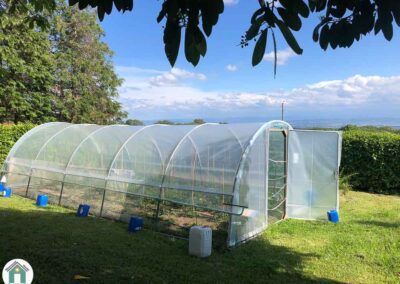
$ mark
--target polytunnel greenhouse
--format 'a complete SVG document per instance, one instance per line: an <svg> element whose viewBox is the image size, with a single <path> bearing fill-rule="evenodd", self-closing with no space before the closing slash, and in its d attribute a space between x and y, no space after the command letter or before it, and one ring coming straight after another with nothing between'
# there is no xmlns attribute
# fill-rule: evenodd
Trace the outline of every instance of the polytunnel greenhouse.
<svg viewBox="0 0 400 284"><path fill-rule="evenodd" d="M87 124L49 123L38 126L21 137L11 150L1 170L7 184L17 194L35 199L39 193L48 195L50 202L74 209L83 203L91 205L91 213L98 216L126 221L133 215L142 216L147 224L153 224L155 228L183 235L191 225L208 225L232 247L258 234L270 224L286 218L315 219L327 219L326 211L338 208L338 175L341 147L341 132L294 130L284 121L273 121L263 124L213 124L169 126L165 125L134 126L118 125L103 126Z"/></svg>

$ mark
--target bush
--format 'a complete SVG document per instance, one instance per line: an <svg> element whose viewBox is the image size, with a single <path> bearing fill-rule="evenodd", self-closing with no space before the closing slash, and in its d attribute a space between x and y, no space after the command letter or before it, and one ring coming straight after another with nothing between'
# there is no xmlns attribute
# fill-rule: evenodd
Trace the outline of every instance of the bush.
<svg viewBox="0 0 400 284"><path fill-rule="evenodd" d="M351 186L355 189L372 192L381 193L395 193L400 194L400 135L394 131L385 131L381 129L376 130L368 128L352 128L348 129L344 129L343 140L342 161L341 166L345 175L352 175L349 180Z"/></svg>
<svg viewBox="0 0 400 284"><path fill-rule="evenodd" d="M0 127L0 167L1 169L3 163L12 147L17 140L24 134L35 126L34 124L29 123L26 123L22 124L1 124Z"/></svg>

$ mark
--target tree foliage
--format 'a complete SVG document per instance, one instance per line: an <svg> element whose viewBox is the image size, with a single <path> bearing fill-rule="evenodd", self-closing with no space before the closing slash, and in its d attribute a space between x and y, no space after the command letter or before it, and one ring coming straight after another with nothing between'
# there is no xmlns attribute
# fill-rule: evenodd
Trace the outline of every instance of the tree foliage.
<svg viewBox="0 0 400 284"><path fill-rule="evenodd" d="M16 8L12 1L0 1L0 122L10 121L16 123L26 121L41 123L54 120L81 123L96 123L103 124L112 123L127 115L121 111L121 106L115 99L118 95L117 88L122 82L114 72L111 60L112 53L106 44L102 42L103 31L98 24L92 12L80 12L76 7L68 7L61 1L51 10L52 14L47 14L41 10L44 6L27 5ZM38 26L36 22L29 21L25 19L37 14L37 8L41 11L40 16L45 17L48 27Z"/></svg>
<svg viewBox="0 0 400 284"><path fill-rule="evenodd" d="M252 58L252 64L256 65L260 63L267 45L268 35L272 37L272 42L275 53L275 74L277 59L277 45L275 32L281 33L286 42L295 53L302 54L303 50L297 41L294 32L301 31L303 20L309 17L311 13L317 13L321 18L312 35L313 41L318 42L323 50L331 49L350 47L356 41L373 31L376 35L381 32L388 41L392 40L394 25L400 26L400 1L396 0L269 0L251 0L259 3L259 7L250 18L250 26L241 40L241 47L248 46L250 41L256 40ZM182 42L184 46L185 57L192 65L197 65L201 57L204 57L207 51L207 42L206 38L210 36L214 27L218 23L219 17L224 11L224 0L163 0L160 12L156 19L158 23L163 22L164 30L163 40L166 56L172 66L175 64ZM118 11L124 12L133 10L133 0L69 0L70 5L77 5L81 10L89 6L97 9L98 16L101 21L105 14L111 14L114 5ZM35 7L35 11L48 10L54 8L54 0L27 0ZM30 19L34 21L41 18L37 16ZM184 30L184 40L181 38Z"/></svg>
<svg viewBox="0 0 400 284"><path fill-rule="evenodd" d="M52 89L54 80L54 70L55 66L53 56L50 51L51 46L46 33L41 31L31 29L28 24L24 22L24 18L17 14L11 15L0 14L0 110L0 121L11 121L15 123L22 121L31 121L35 123L53 120L53 107L54 97L52 93Z"/></svg>
<svg viewBox="0 0 400 284"><path fill-rule="evenodd" d="M159 120L154 123L155 124L175 125L198 125L205 124L206 122L206 121L200 118L196 118L198 119L193 119L193 121L185 123L174 122L169 120Z"/></svg>
<svg viewBox="0 0 400 284"><path fill-rule="evenodd" d="M57 119L61 121L70 121L76 123L84 123L95 122L99 124L106 124L117 120L126 115L121 110L121 105L114 99L118 96L117 87L123 82L115 74L111 60L112 52L102 40L103 32L92 13L84 12L78 12L76 8L71 8L60 4L51 22L51 37L52 49L55 53L56 69L56 80L55 91L58 99L57 110Z"/></svg>
<svg viewBox="0 0 400 284"><path fill-rule="evenodd" d="M125 122L126 125L135 126L143 126L144 124L144 122L140 120L136 119L127 119Z"/></svg>

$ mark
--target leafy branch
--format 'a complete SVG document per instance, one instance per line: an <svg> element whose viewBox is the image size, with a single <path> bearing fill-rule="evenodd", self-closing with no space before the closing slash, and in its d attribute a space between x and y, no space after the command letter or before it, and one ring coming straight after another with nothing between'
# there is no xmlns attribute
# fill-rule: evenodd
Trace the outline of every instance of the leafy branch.
<svg viewBox="0 0 400 284"><path fill-rule="evenodd" d="M307 5L305 0L257 0L260 6L253 14L250 21L250 26L239 44L243 47L249 46L250 41L255 40L252 62L254 66L261 62L267 45L268 35L272 36L275 56L274 72L276 76L277 53L275 36L277 29L282 34L287 44L295 53L300 55L303 51L293 33L302 30L302 20L309 17L310 13L321 13L320 22L315 28L312 35L313 40L319 44L323 50L327 50L330 45L331 49L350 47L354 43L372 31L376 34L382 32L386 40L390 41L393 37L394 29L394 22L400 27L400 0L308 0ZM207 37L210 37L214 26L218 23L219 17L224 11L224 0L164 0L157 20L160 24L165 19L163 40L166 56L173 67L178 57L182 36L184 30L184 49L186 60L196 66L207 51ZM118 11L124 12L133 10L133 0L69 0L70 5L78 5L79 9L84 9L89 6L97 9L99 19L103 20L105 14L110 14L115 6ZM8 0L12 2L21 2L30 3L36 12L46 9L52 10L57 0ZM37 21L39 26L45 24L39 20L33 17L33 22Z"/></svg>

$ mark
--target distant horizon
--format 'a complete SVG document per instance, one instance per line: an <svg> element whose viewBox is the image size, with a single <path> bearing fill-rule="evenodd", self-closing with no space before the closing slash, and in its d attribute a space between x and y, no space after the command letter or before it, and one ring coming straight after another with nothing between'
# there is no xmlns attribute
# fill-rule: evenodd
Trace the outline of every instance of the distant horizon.
<svg viewBox="0 0 400 284"><path fill-rule="evenodd" d="M283 119L295 127L329 127L336 128L351 124L361 126L371 125L372 126L388 126L396 128L400 128L400 117L372 117L334 118L298 118L288 117ZM225 118L199 117L193 117L192 119L182 118L169 118L149 119L141 120L146 124L151 124L161 120L168 120L177 123L186 123L191 122L195 119L202 119L207 122L214 123L226 122L227 123L256 123L267 122L273 120L280 120L280 117L229 117ZM137 118L129 118L132 119L139 119Z"/></svg>

